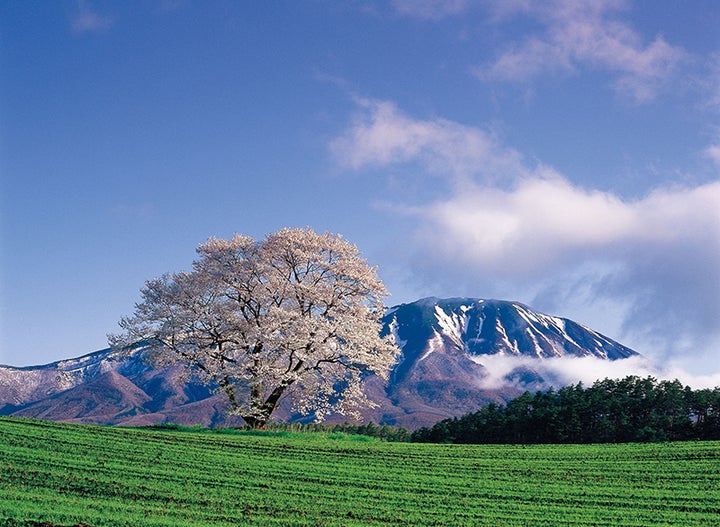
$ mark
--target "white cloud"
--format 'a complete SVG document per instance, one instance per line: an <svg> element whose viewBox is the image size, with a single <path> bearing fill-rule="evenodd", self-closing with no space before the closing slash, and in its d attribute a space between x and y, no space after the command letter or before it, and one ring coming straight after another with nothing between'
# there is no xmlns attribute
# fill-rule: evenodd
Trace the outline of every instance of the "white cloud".
<svg viewBox="0 0 720 527"><path fill-rule="evenodd" d="M71 26L74 32L79 33L94 33L107 31L112 25L112 19L108 16L103 15L92 8L88 2L84 1L77 1L77 9L71 20Z"/></svg>
<svg viewBox="0 0 720 527"><path fill-rule="evenodd" d="M651 43L643 43L642 38L629 24L611 15L623 7L624 2L614 1L577 2L573 0L555 0L550 2L512 2L499 8L503 19L516 15L525 15L540 23L544 31L530 35L500 56L494 63L477 69L479 77L496 80L523 81L550 72L573 72L583 67L612 71L617 76L614 86L619 91L640 102L653 98L662 82L669 78L687 54L681 48L670 45L662 37L656 37Z"/></svg>
<svg viewBox="0 0 720 527"><path fill-rule="evenodd" d="M705 375L693 374L675 366L660 367L644 357L638 356L614 361L610 361L595 357L573 357L551 358L539 361L535 358L498 354L479 356L474 359L486 368L487 376L478 381L482 389L496 389L513 382L520 389L536 390L553 386L557 388L582 382L584 386L590 386L595 382L606 378L617 379L632 375L640 377L651 376L660 380L676 380L695 389L712 388L720 385L720 373ZM523 383L513 372L533 370L543 378L544 383Z"/></svg>
<svg viewBox="0 0 720 527"><path fill-rule="evenodd" d="M356 169L366 166L379 166L420 160L433 172L453 175L459 180L472 176L493 180L505 179L510 175L515 177L526 172L519 153L512 149L503 147L487 132L444 119L416 120L404 114L392 102L362 99L357 99L361 111L357 114L352 126L340 137L333 141L330 146L338 161L346 167Z"/></svg>
<svg viewBox="0 0 720 527"><path fill-rule="evenodd" d="M363 101L361 115L331 147L348 168L383 167L410 162L417 170L445 176L446 187L436 185L435 197L426 203L389 203L385 208L410 220L412 233L401 236L410 246L405 266L417 283L429 284L424 294L493 296L530 303L533 307L577 320L657 359L684 355L689 363L700 359L720 372L720 180L693 187L658 188L639 199L627 200L610 192L581 188L548 167L529 164L520 153L479 129L442 119L419 120L402 113L392 103Z"/></svg>
<svg viewBox="0 0 720 527"><path fill-rule="evenodd" d="M712 183L692 189L668 189L656 191L641 200L630 202L606 192L585 190L574 186L567 180L557 176L549 179L534 177L520 180L513 188L506 190L483 186L465 187L462 193L415 211L425 226L422 237L426 246L441 248L445 254L488 269L515 273L554 265L566 259L612 253L622 258L623 247L628 244L636 246L669 246L696 238L712 247L714 239L720 239L720 183Z"/></svg>

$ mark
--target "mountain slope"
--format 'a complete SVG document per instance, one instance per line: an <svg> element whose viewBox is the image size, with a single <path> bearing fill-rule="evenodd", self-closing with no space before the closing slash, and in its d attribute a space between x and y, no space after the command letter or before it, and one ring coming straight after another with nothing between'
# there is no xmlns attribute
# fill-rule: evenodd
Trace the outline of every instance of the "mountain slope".
<svg viewBox="0 0 720 527"><path fill-rule="evenodd" d="M636 352L596 332L567 319L541 314L520 303L503 301L466 298L441 299L425 298L412 303L400 305L388 311L383 319L384 332L393 334L402 351L400 360L394 369L391 381L380 401L382 410L373 417L414 428L428 422L473 411L490 402L502 403L521 394L525 389L549 387L553 379L546 379L531 365L556 358L589 357L611 361L636 356ZM490 388L482 381L493 373L488 370L489 356L501 356L523 358L522 365L510 371L501 385Z"/></svg>
<svg viewBox="0 0 720 527"><path fill-rule="evenodd" d="M537 389L548 386L552 379L544 379L538 367L545 361L565 357L590 357L612 361L637 355L634 351L600 334L569 320L538 313L519 303L467 298L445 299L427 298L391 308L383 319L383 333L394 335L403 353L386 386L376 377L367 378L368 394L380 407L362 412L366 419L413 428L430 425L444 418L473 411L490 402L502 403L520 394L527 388ZM130 353L118 353L108 349L80 357L37 367L17 368L0 365L0 414L22 415L57 420L114 424L143 425L166 422L226 426L242 424L241 418L225 416L223 396L200 384L185 384L177 368L154 369L146 362L144 349L140 347ZM493 374L490 357L524 358L522 365L510 371L499 385L488 386L484 380ZM275 416L283 420L294 418L283 404ZM331 416L331 420L344 421L344 416Z"/></svg>
<svg viewBox="0 0 720 527"><path fill-rule="evenodd" d="M23 409L24 416L42 419L84 422L89 423L100 422L110 424L120 423L124 417L144 412L143 406L152 400L148 395L126 378L115 371L108 371L87 382L27 405Z"/></svg>
<svg viewBox="0 0 720 527"><path fill-rule="evenodd" d="M226 417L222 397L213 393L209 387L195 383L185 384L178 368L154 368L147 362L144 348L138 348L128 353L120 353L107 348L75 359L69 359L41 366L17 368L0 365L0 414L33 417L62 421L72 421L103 424L139 424L146 425L171 421L180 424L199 424L220 426L241 424L242 419Z"/></svg>

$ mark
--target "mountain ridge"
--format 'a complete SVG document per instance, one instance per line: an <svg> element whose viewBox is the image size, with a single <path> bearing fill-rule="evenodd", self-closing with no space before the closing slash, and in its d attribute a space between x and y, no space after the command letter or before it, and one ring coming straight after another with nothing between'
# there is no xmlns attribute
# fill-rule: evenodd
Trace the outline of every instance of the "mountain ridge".
<svg viewBox="0 0 720 527"><path fill-rule="evenodd" d="M367 394L379 407L362 411L365 420L414 428L430 425L439 420L473 411L490 402L503 403L520 394L529 387L540 387L550 382L529 365L560 357L595 357L600 360L618 360L638 355L633 350L571 320L540 313L519 302L461 297L447 299L429 297L389 308L382 319L384 334L393 334L402 352L386 386L375 376L367 380ZM20 415L66 421L111 424L142 425L169 422L210 426L238 426L242 419L224 414L222 396L203 384L185 382L178 367L154 368L148 364L142 347L125 353L106 349L44 365L19 367L0 366L0 414ZM481 382L491 374L486 363L489 356L522 357L526 363L507 374L503 385L489 388ZM290 412L286 403L278 409L277 418L284 420L304 420ZM341 421L344 417L331 415L330 420Z"/></svg>

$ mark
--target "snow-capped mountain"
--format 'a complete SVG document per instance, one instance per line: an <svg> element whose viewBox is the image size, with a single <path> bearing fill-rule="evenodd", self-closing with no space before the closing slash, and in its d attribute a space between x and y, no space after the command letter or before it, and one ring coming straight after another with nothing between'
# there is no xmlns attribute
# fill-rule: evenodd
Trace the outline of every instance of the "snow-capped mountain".
<svg viewBox="0 0 720 527"><path fill-rule="evenodd" d="M386 330L392 332L406 359L422 360L439 348L454 346L472 356L490 355L499 353L545 358L569 356L592 356L613 360L630 357L638 353L594 331L567 319L541 314L520 303L503 301L465 298L446 299L426 298L412 303L398 306L388 311L383 319Z"/></svg>
<svg viewBox="0 0 720 527"><path fill-rule="evenodd" d="M413 428L450 416L464 414L490 402L505 402L525 391L546 388L556 383L556 379L544 377L546 369L541 366L553 358L590 357L612 361L638 355L634 351L596 332L570 320L539 313L517 302L468 298L439 299L427 298L389 309L383 320L385 332L393 334L402 354L382 400L382 414L374 417ZM498 375L492 369L497 361L491 360L504 357L515 365L502 374L499 385L496 381L489 385L485 380Z"/></svg>
<svg viewBox="0 0 720 527"><path fill-rule="evenodd" d="M612 361L638 355L634 351L596 332L569 320L538 313L520 303L466 298L447 299L427 298L389 309L383 320L383 333L393 333L402 353L387 386L373 376L367 380L368 394L380 407L365 412L366 419L413 428L430 425L446 417L464 414L492 401L503 403L526 390L547 387L554 380L543 378L541 364L550 359L564 357L592 357ZM170 422L182 424L225 425L241 424L240 418L228 418L223 413L223 398L204 385L184 384L174 368L153 369L145 360L142 347L130 353L121 354L108 349L80 357L42 366L18 368L0 365L0 413L68 421L136 425ZM504 375L499 385L488 386L483 380L493 374L489 358L514 357L522 359L521 365ZM278 417L285 419L293 417L281 408Z"/></svg>

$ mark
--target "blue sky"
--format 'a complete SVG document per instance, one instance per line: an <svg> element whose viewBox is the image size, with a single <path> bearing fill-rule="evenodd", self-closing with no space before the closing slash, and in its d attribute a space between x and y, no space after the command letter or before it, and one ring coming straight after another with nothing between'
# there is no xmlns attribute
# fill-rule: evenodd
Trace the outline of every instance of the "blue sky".
<svg viewBox="0 0 720 527"><path fill-rule="evenodd" d="M4 2L0 5L0 364L23 365L45 363L102 349L121 317L131 313L145 279L190 268L196 246L211 236L228 237L236 232L259 237L288 225L339 233L359 247L390 289L389 306L427 296L466 296L518 300L546 313L572 318L638 350L664 369L720 381L720 6L714 1L677 2L469 0L202 2L180 0L112 1Z"/></svg>

